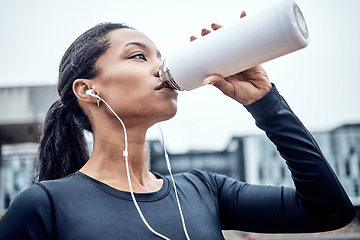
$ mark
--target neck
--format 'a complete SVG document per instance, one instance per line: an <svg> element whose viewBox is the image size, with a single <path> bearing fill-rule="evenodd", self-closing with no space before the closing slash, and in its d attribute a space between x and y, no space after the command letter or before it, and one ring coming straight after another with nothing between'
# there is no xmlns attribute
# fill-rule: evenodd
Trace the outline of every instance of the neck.
<svg viewBox="0 0 360 240"><path fill-rule="evenodd" d="M94 143L93 152L87 163L81 168L81 172L86 174L117 189L125 191L129 191L129 187L126 168L125 159L123 152L125 149L125 142L123 129L117 126L116 128L112 127L108 128L94 129ZM132 187L135 192L151 192L159 190L162 185L162 180L157 178L149 171L148 164L148 152L146 144L146 130L134 128L127 129L128 143L128 161Z"/></svg>

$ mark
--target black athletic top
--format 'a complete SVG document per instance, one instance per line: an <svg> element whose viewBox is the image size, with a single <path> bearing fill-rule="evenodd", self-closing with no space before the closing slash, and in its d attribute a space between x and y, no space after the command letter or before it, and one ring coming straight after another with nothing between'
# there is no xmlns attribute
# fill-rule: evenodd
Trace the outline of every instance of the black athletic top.
<svg viewBox="0 0 360 240"><path fill-rule="evenodd" d="M275 233L311 232L332 230L345 226L354 218L354 209L344 190L312 137L293 113L274 87L271 92L255 103L246 107L254 117L258 126L265 131L270 140L274 142L290 169L296 188L252 185L215 173L204 171L192 171L174 175L188 233L191 239L224 239L221 230L235 229L254 232ZM77 239L111 239L160 239L145 226L136 210L129 193L117 190L80 172L78 172L59 180L44 181L33 185L18 195L9 208L0 225L0 239ZM153 229L172 239L185 239L173 187L169 177L156 175L164 180L163 186L158 192L134 194L145 217Z"/></svg>

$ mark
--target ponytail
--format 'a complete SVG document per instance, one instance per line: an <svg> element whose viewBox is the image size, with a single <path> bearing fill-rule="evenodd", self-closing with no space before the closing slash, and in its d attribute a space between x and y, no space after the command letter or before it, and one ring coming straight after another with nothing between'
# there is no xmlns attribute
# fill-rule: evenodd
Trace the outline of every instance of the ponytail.
<svg viewBox="0 0 360 240"><path fill-rule="evenodd" d="M40 142L38 161L38 181L45 180L56 179L61 178L77 171L85 164L89 157L87 149L87 144L85 139L83 129L75 122L71 113L67 110L65 105L58 99L50 108L45 120L43 133Z"/></svg>
<svg viewBox="0 0 360 240"><path fill-rule="evenodd" d="M96 66L96 61L110 46L108 39L108 34L110 31L122 28L132 28L122 24L112 23L104 23L95 26L84 33L74 41L64 54L59 69L58 91L60 99L51 106L47 114L41 139L40 144L37 162L38 180L48 180L61 178L77 171L85 164L89 157L86 141L84 135L84 130L92 131L92 127L88 117L80 106L72 89L74 80L79 79L91 79L97 76L99 70Z"/></svg>

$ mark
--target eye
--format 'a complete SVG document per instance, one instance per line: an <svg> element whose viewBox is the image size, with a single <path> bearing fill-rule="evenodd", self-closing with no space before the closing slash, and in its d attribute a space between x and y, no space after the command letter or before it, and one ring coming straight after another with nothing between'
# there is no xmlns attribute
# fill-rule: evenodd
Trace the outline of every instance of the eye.
<svg viewBox="0 0 360 240"><path fill-rule="evenodd" d="M147 61L147 60L144 54L142 53L138 53L129 57L131 58L129 59L138 59L142 60Z"/></svg>

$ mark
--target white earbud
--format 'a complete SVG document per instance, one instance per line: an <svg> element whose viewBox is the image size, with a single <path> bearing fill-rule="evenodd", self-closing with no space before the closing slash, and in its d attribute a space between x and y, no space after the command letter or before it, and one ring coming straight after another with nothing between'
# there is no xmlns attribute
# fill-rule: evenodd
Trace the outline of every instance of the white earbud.
<svg viewBox="0 0 360 240"><path fill-rule="evenodd" d="M88 89L90 90L86 90L85 94L86 92L86 95L92 96L99 99L101 98L97 95L96 94L93 89Z"/></svg>

